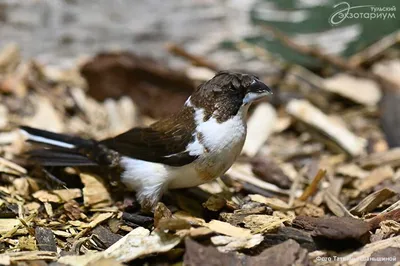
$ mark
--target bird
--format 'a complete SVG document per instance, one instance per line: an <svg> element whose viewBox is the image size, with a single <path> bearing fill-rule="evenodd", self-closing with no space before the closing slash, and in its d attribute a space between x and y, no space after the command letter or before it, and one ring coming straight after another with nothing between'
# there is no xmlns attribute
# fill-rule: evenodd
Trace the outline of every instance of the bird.
<svg viewBox="0 0 400 266"><path fill-rule="evenodd" d="M142 208L152 210L160 200L164 192L170 189L194 187L212 180L223 175L233 164L241 152L246 138L247 129L246 124L246 117L250 105L255 101L272 94L272 90L255 75L229 71L220 71L212 78L197 87L178 112L168 117L159 120L147 127L135 127L117 136L98 141L65 134L56 133L36 128L25 126L20 127L21 132L25 135L26 141L41 145L39 149L28 152L31 159L43 166L79 167L98 166L114 169L120 169L120 181L129 190L136 192L136 197Z"/></svg>

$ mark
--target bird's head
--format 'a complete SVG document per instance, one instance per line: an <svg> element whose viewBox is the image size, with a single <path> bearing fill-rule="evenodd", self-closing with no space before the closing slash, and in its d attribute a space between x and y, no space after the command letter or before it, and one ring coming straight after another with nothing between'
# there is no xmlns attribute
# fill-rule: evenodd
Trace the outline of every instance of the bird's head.
<svg viewBox="0 0 400 266"><path fill-rule="evenodd" d="M220 121L224 121L237 114L241 110L247 111L247 107L253 102L266 96L272 94L272 90L262 82L255 75L238 73L234 72L223 71L216 74L213 78L199 86L190 98L190 104L194 105L195 107L204 109L206 116L212 116Z"/></svg>

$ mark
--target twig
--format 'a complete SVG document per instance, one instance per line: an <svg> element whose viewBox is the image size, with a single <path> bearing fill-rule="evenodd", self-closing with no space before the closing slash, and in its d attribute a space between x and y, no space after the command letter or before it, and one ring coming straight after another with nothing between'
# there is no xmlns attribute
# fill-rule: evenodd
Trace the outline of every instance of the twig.
<svg viewBox="0 0 400 266"><path fill-rule="evenodd" d="M304 201L305 201L312 195L316 192L319 183L326 174L326 170L324 170L320 169L310 184L299 198L299 200Z"/></svg>
<svg viewBox="0 0 400 266"><path fill-rule="evenodd" d="M49 181L53 182L53 183L65 188L67 188L66 185L66 183L62 181L48 171L44 168L41 169L43 173L44 173L46 178L48 178Z"/></svg>
<svg viewBox="0 0 400 266"><path fill-rule="evenodd" d="M202 57L191 54L181 47L176 44L172 43L171 43L167 45L167 50L171 53L187 59L194 65L208 68L215 71L218 71L218 67L213 63Z"/></svg>

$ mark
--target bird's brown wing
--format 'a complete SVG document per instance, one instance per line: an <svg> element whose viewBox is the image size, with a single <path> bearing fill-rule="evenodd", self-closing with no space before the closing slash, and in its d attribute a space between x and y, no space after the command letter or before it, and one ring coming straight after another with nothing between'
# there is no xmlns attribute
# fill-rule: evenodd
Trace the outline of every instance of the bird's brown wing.
<svg viewBox="0 0 400 266"><path fill-rule="evenodd" d="M176 126L167 131L162 131L151 128L135 128L115 137L104 140L100 143L108 148L114 150L122 155L142 160L166 164L172 166L182 166L192 162L198 157L189 154L186 150L187 145L193 140L193 136L182 127Z"/></svg>

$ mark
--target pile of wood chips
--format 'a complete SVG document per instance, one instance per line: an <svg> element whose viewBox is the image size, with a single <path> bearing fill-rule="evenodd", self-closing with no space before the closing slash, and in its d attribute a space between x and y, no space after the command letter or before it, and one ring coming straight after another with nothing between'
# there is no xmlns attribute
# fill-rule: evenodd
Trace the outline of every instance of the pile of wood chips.
<svg viewBox="0 0 400 266"><path fill-rule="evenodd" d="M22 61L17 45L9 45L0 52L0 265L7 265L230 265L378 265L378 260L394 263L400 256L400 148L395 148L396 138L386 122L385 133L381 128L382 121L387 121L390 111L383 112L379 106L384 94L393 100L400 85L400 58L397 53L367 56L353 64L354 74L333 61L328 71L316 74L300 66L273 61L279 71L261 76L275 91L273 98L255 105L248 119L248 135L241 157L223 177L197 188L172 191L157 206L154 214L141 213L133 193L114 193L101 174L95 175L76 169L41 168L23 160L20 155L28 148L17 128L21 124L98 139L114 136L134 126L145 125L176 110L199 82L210 77L218 67L216 63L206 70L207 60L191 56L191 62L201 60L203 68L190 66L186 74L161 66L156 62L127 53L114 53L79 60L68 67L44 65L34 60ZM252 51L262 60L270 57L260 55L260 49L241 43L238 48ZM182 83L178 91L169 88ZM164 99L155 104L152 97ZM340 69L334 72L332 66Z"/></svg>

